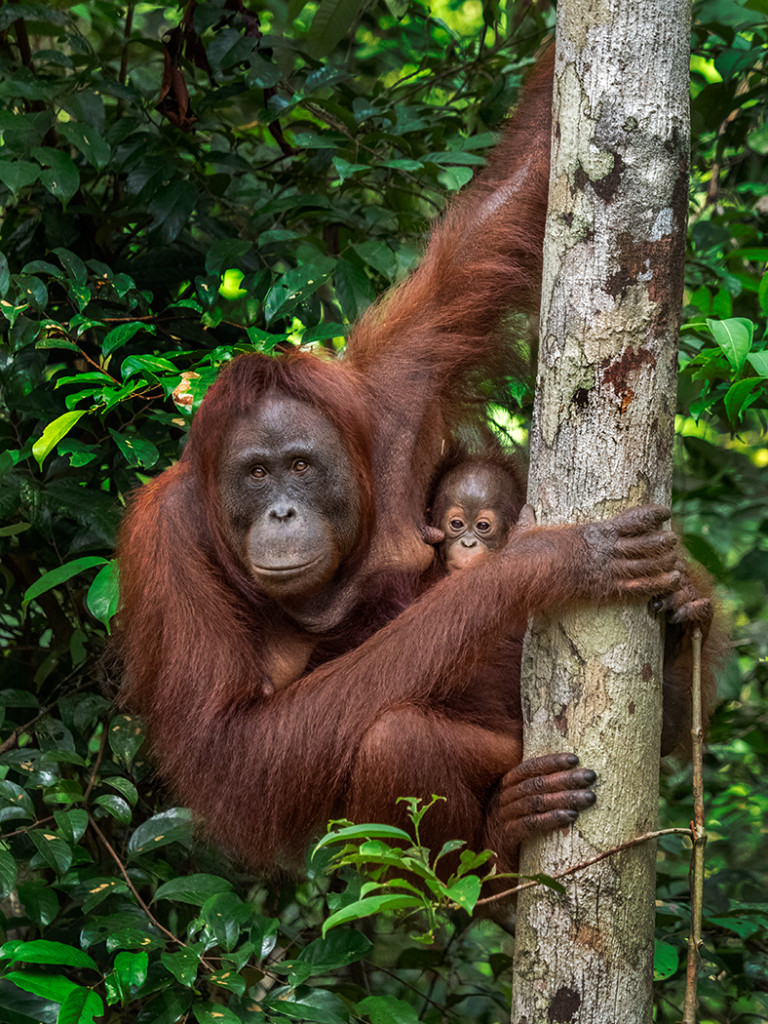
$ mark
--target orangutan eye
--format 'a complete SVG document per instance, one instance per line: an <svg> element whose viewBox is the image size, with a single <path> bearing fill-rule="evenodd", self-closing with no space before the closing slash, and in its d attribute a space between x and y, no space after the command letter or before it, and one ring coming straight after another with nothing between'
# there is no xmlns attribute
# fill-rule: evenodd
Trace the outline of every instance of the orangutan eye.
<svg viewBox="0 0 768 1024"><path fill-rule="evenodd" d="M491 528L491 524L487 521L481 520L476 523L476 529L480 532L488 532Z"/></svg>
<svg viewBox="0 0 768 1024"><path fill-rule="evenodd" d="M455 518L450 520L449 524L452 529L457 531L464 528L464 522L459 519Z"/></svg>
<svg viewBox="0 0 768 1024"><path fill-rule="evenodd" d="M255 479L264 479L267 475L267 471L262 465L256 465L250 468L250 476Z"/></svg>
<svg viewBox="0 0 768 1024"><path fill-rule="evenodd" d="M310 467L309 461L302 459L298 458L293 461L292 466L293 471L300 474L306 472Z"/></svg>

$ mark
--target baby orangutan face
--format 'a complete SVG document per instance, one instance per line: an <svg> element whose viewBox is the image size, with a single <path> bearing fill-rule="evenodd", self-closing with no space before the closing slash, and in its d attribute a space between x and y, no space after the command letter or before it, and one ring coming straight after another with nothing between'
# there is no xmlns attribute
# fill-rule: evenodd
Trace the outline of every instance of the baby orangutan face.
<svg viewBox="0 0 768 1024"><path fill-rule="evenodd" d="M440 547L440 555L449 573L459 569L463 569L505 544L515 520L518 507L515 501L516 481L500 466L479 462L466 462L450 470L440 482L433 505L432 523L444 532L445 538Z"/></svg>

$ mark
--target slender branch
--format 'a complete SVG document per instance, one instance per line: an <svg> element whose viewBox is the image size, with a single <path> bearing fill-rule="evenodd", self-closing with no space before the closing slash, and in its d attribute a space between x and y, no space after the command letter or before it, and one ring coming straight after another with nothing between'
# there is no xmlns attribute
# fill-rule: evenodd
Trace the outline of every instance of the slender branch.
<svg viewBox="0 0 768 1024"><path fill-rule="evenodd" d="M125 881L137 902L152 924L179 946L189 948L186 943L179 938L172 932L161 924L157 918L151 912L148 905L142 898L129 876L125 867L117 853L107 839L91 815L89 815L89 822L100 841L117 865ZM199 959L200 964L209 970L213 970L213 965L202 956Z"/></svg>
<svg viewBox="0 0 768 1024"><path fill-rule="evenodd" d="M93 789L98 771L104 754L108 730L105 724L102 723L102 732L98 754L91 773L83 799L83 803L87 805L91 793Z"/></svg>
<svg viewBox="0 0 768 1024"><path fill-rule="evenodd" d="M693 849L691 859L691 923L689 939L685 998L682 1024L696 1024L697 996L697 985L702 937L702 925L704 870L704 855L707 836L706 831L703 778L703 730L701 676L702 631L697 627L692 636L693 657L692 678L692 721L691 725L693 774L694 820L691 824L693 839Z"/></svg>
<svg viewBox="0 0 768 1024"><path fill-rule="evenodd" d="M692 828L673 827L643 834L626 841L614 847L548 877L556 880L570 875L599 862L617 853L667 835L685 835L692 838L693 834ZM476 906L493 903L524 890L544 884L537 879L532 879L495 895L478 900Z"/></svg>

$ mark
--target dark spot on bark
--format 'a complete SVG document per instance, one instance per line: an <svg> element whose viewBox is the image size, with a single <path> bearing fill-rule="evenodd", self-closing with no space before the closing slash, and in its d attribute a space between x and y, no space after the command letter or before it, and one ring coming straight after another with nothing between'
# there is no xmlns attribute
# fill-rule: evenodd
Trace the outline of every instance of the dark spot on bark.
<svg viewBox="0 0 768 1024"><path fill-rule="evenodd" d="M574 216L573 212L569 212L562 215L562 219L568 229L572 227Z"/></svg>
<svg viewBox="0 0 768 1024"><path fill-rule="evenodd" d="M581 997L576 990L563 986L556 993L548 1010L548 1019L551 1024L572 1024L575 1016L581 1005Z"/></svg>
<svg viewBox="0 0 768 1024"><path fill-rule="evenodd" d="M613 157L613 166L610 172L598 180L592 182L592 186L595 193L605 204L611 202L620 186L622 173L625 166L624 162L620 155L616 152L608 150Z"/></svg>
<svg viewBox="0 0 768 1024"><path fill-rule="evenodd" d="M644 365L655 366L656 360L652 352L647 349L641 348L635 349L629 345L616 359L603 359L600 365L602 373L602 383L607 387L612 388L620 403L621 414L625 413L635 396L635 392L628 379L630 373L640 370Z"/></svg>
<svg viewBox="0 0 768 1024"><path fill-rule="evenodd" d="M642 681L647 682L652 678L653 672L652 667L650 663L644 663L642 670Z"/></svg>
<svg viewBox="0 0 768 1024"><path fill-rule="evenodd" d="M554 716L554 724L559 733L563 736L567 736L567 717L564 712Z"/></svg>
<svg viewBox="0 0 768 1024"><path fill-rule="evenodd" d="M629 703L628 711L630 715L634 715L636 709L636 705L634 701L633 701Z"/></svg>
<svg viewBox="0 0 768 1024"><path fill-rule="evenodd" d="M579 165L574 174L574 187L576 191L583 191L584 187L590 180L588 176L581 165Z"/></svg>
<svg viewBox="0 0 768 1024"><path fill-rule="evenodd" d="M573 396L571 404L581 411L585 409L588 404L590 391L584 387L577 389Z"/></svg>
<svg viewBox="0 0 768 1024"><path fill-rule="evenodd" d="M555 137L558 142L561 138L561 130L559 122L558 122L555 127Z"/></svg>

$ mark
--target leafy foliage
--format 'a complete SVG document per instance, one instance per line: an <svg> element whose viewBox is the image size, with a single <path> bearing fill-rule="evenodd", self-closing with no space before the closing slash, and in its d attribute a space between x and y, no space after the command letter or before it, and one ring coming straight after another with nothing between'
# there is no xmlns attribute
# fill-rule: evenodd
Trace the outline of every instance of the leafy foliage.
<svg viewBox="0 0 768 1024"><path fill-rule="evenodd" d="M349 322L416 261L430 219L480 164L554 13L549 3L423 3L277 0L258 9L235 0L177 3L47 2L0 7L0 515L0 643L0 884L5 942L0 949L0 1018L10 1024L135 1020L144 1022L286 1020L396 1022L505 1019L510 943L504 928L485 920L468 927L463 910L477 899L475 876L459 869L455 881L473 891L447 898L432 875L433 855L400 837L401 854L360 825L336 855L344 885L326 879L331 839L319 850L302 885L248 878L196 842L188 811L173 807L145 759L140 721L113 711L114 671L104 652L119 586L111 552L122 507L133 488L177 459L195 409L222 363L240 351L270 351L297 343L339 349ZM768 22L763 0L704 0L695 4L693 76L694 181L681 371L678 508L690 548L720 582L735 622L736 658L724 677L724 704L713 723L707 773L711 825L702 980L702 1020L750 1022L768 1016L765 829L768 516L765 492L766 335L767 88L762 65ZM673 1021L680 1003L688 912L687 855L674 838L661 844L656 1019ZM396 895L424 908L432 946L417 943L387 915L360 920L360 902ZM676 767L664 779L664 815L675 825L690 819L688 772ZM416 863L439 908L425 907L423 892L390 886L387 857Z"/></svg>

